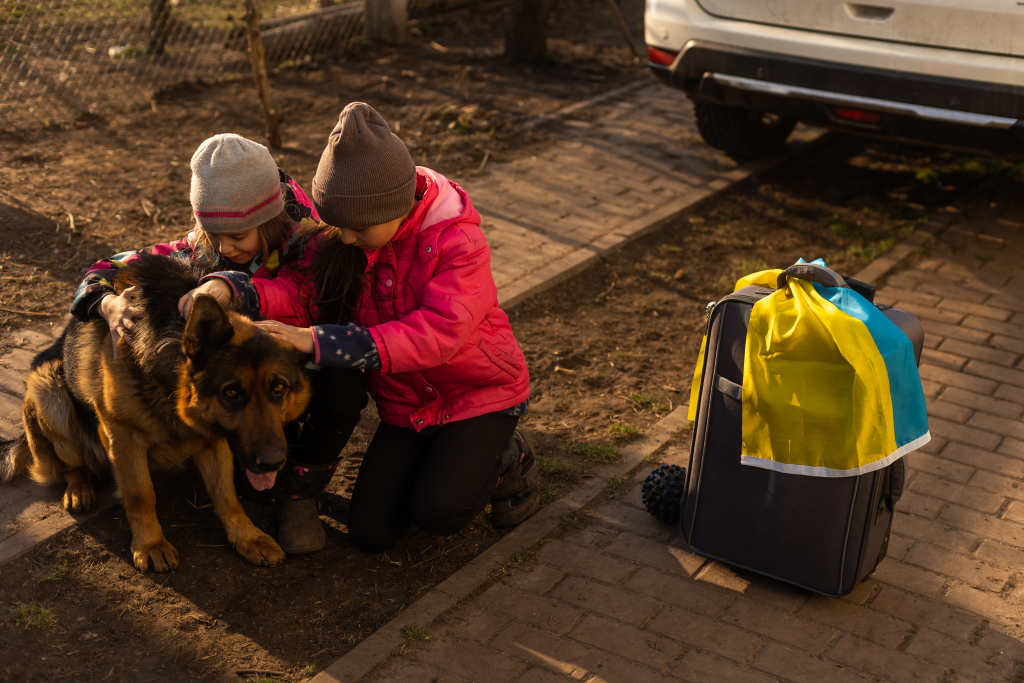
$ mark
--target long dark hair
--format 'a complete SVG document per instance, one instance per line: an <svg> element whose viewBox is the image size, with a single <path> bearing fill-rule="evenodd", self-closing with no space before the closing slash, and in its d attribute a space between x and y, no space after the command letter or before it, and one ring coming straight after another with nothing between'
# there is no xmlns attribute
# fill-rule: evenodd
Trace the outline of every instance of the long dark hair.
<svg viewBox="0 0 1024 683"><path fill-rule="evenodd" d="M342 242L340 230L323 224L310 234L309 238L315 246L315 255L308 268L315 286L315 295L306 305L311 319L321 324L332 324L345 325L352 321L362 288L363 272L366 266L366 257L362 249Z"/></svg>

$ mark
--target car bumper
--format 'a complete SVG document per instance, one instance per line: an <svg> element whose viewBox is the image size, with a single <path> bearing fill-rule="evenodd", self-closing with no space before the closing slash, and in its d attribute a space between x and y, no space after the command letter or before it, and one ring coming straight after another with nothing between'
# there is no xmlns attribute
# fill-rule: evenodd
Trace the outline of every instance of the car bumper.
<svg viewBox="0 0 1024 683"><path fill-rule="evenodd" d="M1024 87L865 67L747 49L691 39L670 65L650 64L653 74L666 84L686 91L692 98L795 118L808 124L885 137L1016 156L1024 154ZM881 120L868 124L841 119L836 114L838 106L881 114Z"/></svg>

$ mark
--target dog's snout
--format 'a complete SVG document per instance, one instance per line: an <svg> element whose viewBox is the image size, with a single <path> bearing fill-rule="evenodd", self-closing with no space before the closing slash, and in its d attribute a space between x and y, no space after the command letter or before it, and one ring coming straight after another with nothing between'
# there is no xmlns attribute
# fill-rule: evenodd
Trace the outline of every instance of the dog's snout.
<svg viewBox="0 0 1024 683"><path fill-rule="evenodd" d="M277 448L264 448L258 450L254 459L257 466L262 472L269 472L279 470L284 464L287 457L287 449Z"/></svg>

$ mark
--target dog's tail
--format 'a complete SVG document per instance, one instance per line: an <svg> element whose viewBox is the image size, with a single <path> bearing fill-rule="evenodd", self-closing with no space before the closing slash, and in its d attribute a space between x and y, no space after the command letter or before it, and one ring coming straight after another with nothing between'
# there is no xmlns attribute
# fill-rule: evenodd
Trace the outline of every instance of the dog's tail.
<svg viewBox="0 0 1024 683"><path fill-rule="evenodd" d="M17 475L26 471L31 461L31 452L26 436L23 434L15 439L0 442L0 482L8 482Z"/></svg>

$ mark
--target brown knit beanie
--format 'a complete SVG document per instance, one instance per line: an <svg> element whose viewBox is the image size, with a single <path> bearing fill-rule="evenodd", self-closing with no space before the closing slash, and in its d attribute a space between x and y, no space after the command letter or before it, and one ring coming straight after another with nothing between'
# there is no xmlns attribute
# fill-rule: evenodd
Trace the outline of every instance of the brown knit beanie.
<svg viewBox="0 0 1024 683"><path fill-rule="evenodd" d="M312 199L322 221L335 227L359 228L386 223L407 214L415 202L416 167L406 145L391 132L387 123L377 111L365 103L353 102L344 108L330 136L312 183Z"/></svg>

